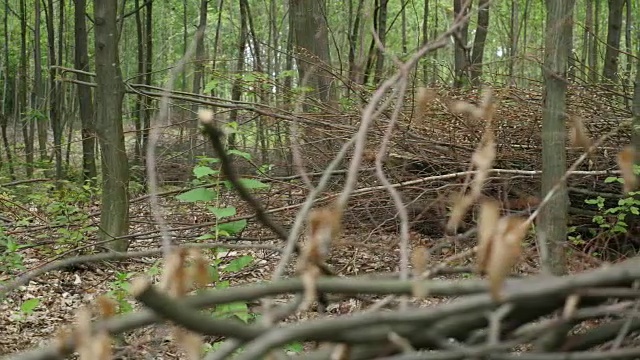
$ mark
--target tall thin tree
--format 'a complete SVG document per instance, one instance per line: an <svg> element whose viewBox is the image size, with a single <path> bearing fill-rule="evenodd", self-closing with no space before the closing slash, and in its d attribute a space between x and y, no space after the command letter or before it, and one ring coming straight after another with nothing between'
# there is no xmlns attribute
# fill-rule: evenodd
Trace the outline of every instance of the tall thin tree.
<svg viewBox="0 0 640 360"><path fill-rule="evenodd" d="M545 0L547 13L545 35L544 78L545 87L542 129L542 195L545 196L553 187L557 185L566 170L565 133L566 91L567 87L566 79L568 71L568 59L571 50L567 45L571 35L574 0L557 1L553 0ZM540 243L542 264L544 268L554 274L559 275L565 273L566 269L564 248L567 232L567 220L568 200L566 183L562 182L559 188L543 208L540 214L538 225L538 239Z"/></svg>
<svg viewBox="0 0 640 360"><path fill-rule="evenodd" d="M75 49L74 56L75 68L82 71L77 74L78 79L80 82L77 86L78 97L81 121L82 147L83 181L88 181L91 185L95 185L96 181L97 172L95 160L95 139L94 110L92 92L91 87L85 84L90 82L90 77L83 72L89 72L88 39L87 29L85 17L86 9L86 0L74 0L75 4L74 10L75 36Z"/></svg>
<svg viewBox="0 0 640 360"><path fill-rule="evenodd" d="M96 90L96 131L101 149L102 191L100 226L100 235L103 241L107 241L107 247L116 251L126 251L129 244L127 239L115 239L127 233L129 225L129 196L128 192L129 172L122 122L122 110L124 91L124 87L118 54L117 1L109 0L94 0L95 38Z"/></svg>

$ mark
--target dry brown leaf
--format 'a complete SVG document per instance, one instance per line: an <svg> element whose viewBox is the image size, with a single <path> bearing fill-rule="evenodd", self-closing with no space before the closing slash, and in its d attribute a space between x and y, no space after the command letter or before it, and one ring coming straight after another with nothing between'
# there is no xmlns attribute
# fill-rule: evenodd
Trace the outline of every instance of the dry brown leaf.
<svg viewBox="0 0 640 360"><path fill-rule="evenodd" d="M563 309L563 313L562 315L564 319L570 319L573 315L577 309L578 304L580 299L580 295L572 294L566 298L565 305Z"/></svg>
<svg viewBox="0 0 640 360"><path fill-rule="evenodd" d="M110 335L104 330L100 331L94 335L92 330L91 321L91 312L85 308L81 308L76 314L77 322L74 333L76 346L76 351L78 352L79 360L108 360L112 359L111 340ZM107 304L106 300L103 304Z"/></svg>
<svg viewBox="0 0 640 360"><path fill-rule="evenodd" d="M476 106L470 103L463 101L453 101L450 106L451 111L455 113L467 114L475 118L481 118L484 113L483 109Z"/></svg>
<svg viewBox="0 0 640 360"><path fill-rule="evenodd" d="M572 117L572 123L569 136L570 143L573 147L580 148L588 149L592 145L592 141L589 135L589 131L585 126L581 118L579 117Z"/></svg>
<svg viewBox="0 0 640 360"><path fill-rule="evenodd" d="M115 301L109 297L104 295L100 296L96 299L98 306L99 312L102 318L110 318L116 314L117 305Z"/></svg>
<svg viewBox="0 0 640 360"><path fill-rule="evenodd" d="M463 219L468 209L472 204L474 200L473 197L462 194L455 194L453 197L453 202L450 216L446 226L447 231L451 232L456 231Z"/></svg>
<svg viewBox="0 0 640 360"><path fill-rule="evenodd" d="M429 255L428 251L426 247L420 246L421 247L416 247L413 251L411 255L411 260L413 271L415 276L419 276L426 270L428 263Z"/></svg>
<svg viewBox="0 0 640 360"><path fill-rule="evenodd" d="M187 359L192 360L201 360L201 352L203 344L203 341L201 336L197 334L175 326L173 330L174 334L173 335L177 345L184 351L187 356Z"/></svg>
<svg viewBox="0 0 640 360"><path fill-rule="evenodd" d="M519 259L522 251L522 242L528 230L527 219L523 217L508 216L500 219L497 226L494 239L491 248L491 253L487 263L486 271L489 279L491 296L496 301L501 301L501 289L505 279Z"/></svg>
<svg viewBox="0 0 640 360"><path fill-rule="evenodd" d="M478 242L476 259L477 267L477 271L482 274L486 271L487 261L490 256L492 244L494 239L494 235L500 218L500 210L499 203L495 200L486 200L481 203L478 224Z"/></svg>
<svg viewBox="0 0 640 360"><path fill-rule="evenodd" d="M92 334L91 323L91 314L88 309L82 308L77 311L76 316L77 322L74 333L77 352L80 360L88 360L93 359L93 350L91 332Z"/></svg>
<svg viewBox="0 0 640 360"><path fill-rule="evenodd" d="M299 307L299 310L303 311L308 309L311 305L317 298L317 293L316 284L317 280L321 274L321 272L318 266L308 266L300 275L301 280L304 288L303 301Z"/></svg>
<svg viewBox="0 0 640 360"><path fill-rule="evenodd" d="M350 360L351 348L348 344L338 344L333 350L331 353L330 358L332 360Z"/></svg>
<svg viewBox="0 0 640 360"><path fill-rule="evenodd" d="M450 107L455 111L468 113L475 117L480 118L484 117L486 122L485 129L480 143L472 155L471 162L476 168L476 174L470 185L470 193L467 195L463 194L468 184L468 178L465 182L464 190L454 199L450 217L446 227L447 231L451 232L456 230L464 217L469 207L480 197L484 183L488 177L496 155L496 146L492 123L494 113L496 108L492 102L492 92L490 88L483 89L483 97L480 107L461 101L454 102Z"/></svg>
<svg viewBox="0 0 640 360"><path fill-rule="evenodd" d="M426 116L429 104L436 98L436 93L432 89L428 89L424 87L419 87L417 90L416 97L415 101L416 107L414 118L420 120L424 120Z"/></svg>
<svg viewBox="0 0 640 360"><path fill-rule="evenodd" d="M316 298L317 294L315 287L316 281L321 274L319 266L330 251L330 246L333 239L338 237L342 228L342 209L335 205L310 211L307 221L308 242L304 248L298 263L297 269L303 283L305 290L304 300L300 308L302 310L307 309Z"/></svg>
<svg viewBox="0 0 640 360"><path fill-rule="evenodd" d="M623 188L625 193L633 191L637 188L638 184L638 180L636 175L633 170L634 166L635 158L635 150L632 144L624 147L622 151L618 154L617 158L617 162L620 169L624 184Z"/></svg>
<svg viewBox="0 0 640 360"><path fill-rule="evenodd" d="M208 260L204 257L199 249L192 249L191 254L193 258L193 263L190 268L190 276L191 280L195 283L196 287L200 288L206 286L211 282L211 278L209 272L209 264Z"/></svg>
<svg viewBox="0 0 640 360"><path fill-rule="evenodd" d="M413 296L420 298L426 296L426 289L423 283L420 278L421 274L427 269L429 254L425 247L416 247L411 254L412 269L414 276L414 280L412 284L412 288Z"/></svg>

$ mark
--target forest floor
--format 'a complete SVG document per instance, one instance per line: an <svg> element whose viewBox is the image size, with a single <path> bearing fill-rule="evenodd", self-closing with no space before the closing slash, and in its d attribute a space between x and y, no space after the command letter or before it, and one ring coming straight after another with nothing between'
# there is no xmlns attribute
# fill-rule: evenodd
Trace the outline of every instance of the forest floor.
<svg viewBox="0 0 640 360"><path fill-rule="evenodd" d="M80 308L91 305L99 295L108 294L119 299L121 307L131 306L134 311L140 306L126 294L128 281L137 275L148 274L156 280L163 261L158 257L137 258L118 262L90 263L47 273L12 292L0 304L0 356L48 344L65 328L73 324L75 315ZM348 222L340 241L333 248L328 262L339 275L398 272L399 256L397 227L380 225L389 223L385 214L392 203L377 187L379 183L371 176L368 184L366 179L353 205L355 220ZM400 138L396 144L402 165L393 181L413 180L418 177L436 176L466 169L479 131L478 125L458 116L453 116L442 103L434 103L427 120L411 124L410 139ZM501 121L497 137L500 144L497 166L509 169L528 170L539 169L539 136L540 104L538 94L508 92L504 97L505 103L496 116ZM87 232L77 243L60 245L55 242L62 237L59 229L47 227L46 223L25 225L18 220L4 229L9 233L13 230L20 244L37 244L20 250L24 270L12 272L10 276L0 274L0 281L8 281L25 272L39 268L56 259L85 253L95 239L95 233ZM183 358L173 343L167 326L151 326L124 336L126 346L118 345L115 352L119 358L152 359L174 359ZM204 242L197 237L209 232L210 225L202 225L213 219L205 208L177 202L172 195L162 198L161 204L169 214L166 218L169 227L182 229L173 233L179 243ZM226 262L244 255L251 255L255 261L240 271L222 275L220 281L228 280L231 286L270 279L279 258L277 251L244 249L225 252ZM131 234L138 234L131 243L130 251L157 249L160 245L159 235L150 232L156 229L146 200L131 202ZM291 184L274 182L273 190L262 199L268 208L290 208L274 215L283 224L291 224L299 203L305 199L303 193L291 197ZM430 203L451 184L451 179L420 183L407 187L412 192L403 193L404 198ZM260 238L260 244L283 245L252 219L242 237L249 240L236 243L250 245ZM513 185L532 194L537 192L539 179L527 174L515 174L512 179L493 184L494 188ZM519 274L538 273L538 258L533 240L529 238L524 258L514 271ZM336 316L360 310L366 306L355 300L333 301L326 316ZM444 240L440 235L425 236L428 232L411 233L411 245L430 248ZM469 242L446 247L439 255L430 259L434 263L454 258L474 244ZM570 178L570 186L594 189L605 183L603 179L592 177ZM570 256L568 265L571 272L583 271L598 265L585 260L585 256ZM234 196L222 201L237 208L237 216L252 215L253 211ZM406 160L418 158L420 169L430 173L399 174L407 168ZM601 168L615 168L605 150L593 160ZM605 133L612 125L607 122L593 120L589 124L593 133ZM31 312L20 311L26 301L37 298L40 302ZM315 311L309 311L286 319L292 321L319 316ZM461 258L447 265L461 267L472 265L472 258ZM429 298L415 303L423 307L450 300ZM98 223L97 205L84 210L92 214L93 225ZM467 273L439 277L449 279L475 276ZM575 114L594 114L593 109L578 108ZM438 217L438 221L446 219L446 215L432 212L427 217ZM250 312L260 312L259 304L248 304ZM34 209L32 218L46 217L45 213ZM577 108L589 102L573 101L572 106ZM613 138L610 146L618 146L624 142ZM208 343L219 343L221 339L207 338ZM580 154L576 153L570 156L570 162Z"/></svg>
<svg viewBox="0 0 640 360"><path fill-rule="evenodd" d="M134 310L140 307L134 300L118 291L126 288L126 282L137 275L150 274L157 280L159 275L151 270L163 261L158 257L131 259L123 262L93 263L47 273L14 291L0 305L0 327L3 331L0 340L0 355L10 354L47 344L73 323L78 309L92 304L97 297L103 294L109 294L129 304ZM333 249L328 263L341 275L360 275L368 273L389 273L398 271L399 253L396 233L371 232L364 237L362 229L347 227L340 241ZM171 340L171 335L167 326L151 326L128 334L116 348L115 354L121 359L176 359L185 358ZM219 279L229 281L231 286L269 279L279 259L277 252L265 250L234 250L226 254L229 260L250 254L255 260L248 267ZM45 247L33 247L22 252L26 269L35 269L53 260L52 252ZM329 305L327 316L336 316L362 309L362 304L356 300L340 300ZM172 215L167 222L173 226L189 224L207 215L192 212L179 212L186 215ZM145 240L133 240L130 251L158 249L160 239L153 237ZM132 214L138 214L135 231L141 233L151 228L140 219L141 211L149 218L148 207L145 203L132 208ZM517 270L520 274L538 272L532 249ZM431 246L440 240L412 233L412 246ZM40 304L29 314L20 313L21 304L32 298L40 298ZM466 249L447 248L438 258L430 259L434 262L453 257ZM183 243L203 234L206 230L198 228L181 233ZM319 316L316 311L308 311L291 317L285 321L298 321ZM266 237L266 232L256 225L243 236ZM451 299L428 299L414 302L420 306L429 306ZM473 261L467 257L449 264L453 266L467 266ZM437 277L451 280L475 275L459 274ZM166 199L164 205L179 208L184 205ZM259 304L250 304L250 311L259 312ZM224 339L207 338L208 342L213 343ZM238 213L248 213L248 209L239 208ZM575 263L575 268L583 268L584 264ZM277 242L266 240L260 244Z"/></svg>

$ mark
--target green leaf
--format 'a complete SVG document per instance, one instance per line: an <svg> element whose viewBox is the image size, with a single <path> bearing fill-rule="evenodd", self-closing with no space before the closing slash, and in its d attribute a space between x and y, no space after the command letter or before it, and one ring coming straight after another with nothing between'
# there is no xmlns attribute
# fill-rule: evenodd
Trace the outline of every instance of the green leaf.
<svg viewBox="0 0 640 360"><path fill-rule="evenodd" d="M289 352L300 353L303 351L303 347L302 343L298 342L293 342L295 343L287 344L284 348L284 350Z"/></svg>
<svg viewBox="0 0 640 360"><path fill-rule="evenodd" d="M610 183L614 182L619 181L619 178L617 177L607 177L604 182L606 183Z"/></svg>
<svg viewBox="0 0 640 360"><path fill-rule="evenodd" d="M40 304L40 300L36 298L32 298L27 300L23 302L20 308L21 312L25 314L31 314L36 307Z"/></svg>
<svg viewBox="0 0 640 360"><path fill-rule="evenodd" d="M232 272L237 272L241 270L253 262L253 257L248 255L244 255L231 261L228 265L224 267L224 271L227 272L234 273Z"/></svg>
<svg viewBox="0 0 640 360"><path fill-rule="evenodd" d="M267 188L270 186L254 179L242 178L238 180L245 188L250 189L256 189Z"/></svg>
<svg viewBox="0 0 640 360"><path fill-rule="evenodd" d="M217 225L216 230L219 232L225 232L229 235L233 235L237 234L243 230L246 226L247 224L247 220L237 220L239 221L235 221L227 223Z"/></svg>
<svg viewBox="0 0 640 360"><path fill-rule="evenodd" d="M236 316L241 320L246 323L250 320L251 316L247 304L243 302L233 302L235 303L222 304L217 306L215 313L221 316L227 317L232 316Z"/></svg>
<svg viewBox="0 0 640 360"><path fill-rule="evenodd" d="M222 219L226 217L230 217L236 215L236 208L234 207L217 208L215 207L208 207L208 209L212 214L216 216L217 219Z"/></svg>
<svg viewBox="0 0 640 360"><path fill-rule="evenodd" d="M198 179L200 178L209 175L213 175L218 173L214 170L209 167L205 166L198 166L193 169L194 176L195 175Z"/></svg>
<svg viewBox="0 0 640 360"><path fill-rule="evenodd" d="M210 81L204 86L203 92L205 93L209 93L213 90L217 88L219 84L219 81L216 79L214 79Z"/></svg>
<svg viewBox="0 0 640 360"><path fill-rule="evenodd" d="M196 188L198 189L193 189L181 194L176 196L176 199L186 202L208 201L212 201L218 196L213 190L204 188Z"/></svg>
<svg viewBox="0 0 640 360"><path fill-rule="evenodd" d="M196 238L196 240L202 240L215 239L216 237L212 234L204 234Z"/></svg>
<svg viewBox="0 0 640 360"><path fill-rule="evenodd" d="M211 282L215 283L219 281L220 278L219 273L217 266L209 266L209 271L208 271L211 281Z"/></svg>
<svg viewBox="0 0 640 360"><path fill-rule="evenodd" d="M236 155L244 158L248 160L251 160L251 156L249 153L240 151L236 149L230 149L228 152L229 155Z"/></svg>

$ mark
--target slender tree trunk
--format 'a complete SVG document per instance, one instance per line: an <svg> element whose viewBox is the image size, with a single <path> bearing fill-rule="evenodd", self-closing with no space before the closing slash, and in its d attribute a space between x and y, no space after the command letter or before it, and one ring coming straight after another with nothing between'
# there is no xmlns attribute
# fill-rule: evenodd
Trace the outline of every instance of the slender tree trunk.
<svg viewBox="0 0 640 360"><path fill-rule="evenodd" d="M153 2L151 1L146 2L145 21L145 44L146 58L144 71L145 77L145 84L149 86L152 85L153 73L153 13ZM152 112L151 105L152 98L146 95L144 98L144 111L142 135L142 157L146 159L146 150L148 146L148 142L151 123L151 116Z"/></svg>
<svg viewBox="0 0 640 360"><path fill-rule="evenodd" d="M387 20L388 5L388 0L380 0L380 5L378 13L378 25L377 32L380 43L383 48L386 44ZM384 62L384 53L380 46L376 46L376 63L374 79L374 84L379 84L383 76Z"/></svg>
<svg viewBox="0 0 640 360"><path fill-rule="evenodd" d="M234 101L240 101L242 94L242 81L240 77L244 69L245 63L245 53L247 38L248 27L247 20L247 16L243 6L240 6L240 32L238 40L236 68L236 72L237 78L234 80L231 91L231 99ZM233 149L237 146L235 133L231 133L227 139L229 149ZM235 108L229 112L229 122L233 123L237 123L238 117L238 110Z"/></svg>
<svg viewBox="0 0 640 360"><path fill-rule="evenodd" d="M63 179L62 156L61 147L62 127L60 115L60 103L61 97L60 93L61 89L58 81L56 81L57 75L57 70L54 66L58 65L56 58L54 20L54 9L52 0L47 0L47 14L46 19L47 27L48 49L50 67L49 74L50 91L49 104L50 124L53 132L54 142L55 166L55 175L58 180Z"/></svg>
<svg viewBox="0 0 640 360"><path fill-rule="evenodd" d="M241 8L244 8L248 22L248 27L252 40L254 59L254 71L260 74L264 74L264 68L261 55L260 42L255 30L249 2L246 0L240 0L240 4ZM259 142L260 145L261 160L263 164L269 163L268 152L268 129L266 125L266 120L264 116L259 115L257 121L256 148ZM255 82L256 91L253 93L257 97L256 102L257 103L269 105L268 95L264 88L261 85L261 80Z"/></svg>
<svg viewBox="0 0 640 360"><path fill-rule="evenodd" d="M333 107L336 101L335 94L332 84L330 72L323 69L331 64L329 47L328 26L325 17L326 11L326 0L289 0L290 11L289 16L290 24L294 29L294 37L295 49L297 57L299 77L301 81L308 77L306 85L315 89L314 96L321 102Z"/></svg>
<svg viewBox="0 0 640 360"><path fill-rule="evenodd" d="M27 30L26 19L27 14L26 9L25 0L20 0L19 4L20 12L20 50L19 85L18 89L19 93L18 97L19 101L16 105L18 109L18 114L22 127L22 134L25 147L25 168L27 177L30 178L33 176L33 162L34 158L33 153L34 148L32 140L30 137L29 128L30 122L27 113L28 104L27 103L27 72L28 70L27 55L26 34Z"/></svg>
<svg viewBox="0 0 640 360"><path fill-rule="evenodd" d="M362 83L362 70L361 65L356 57L361 19L362 15L362 11L364 0L358 0L358 4L357 8L351 29L349 40L349 52L348 56L349 68L349 78L351 82L358 83Z"/></svg>
<svg viewBox="0 0 640 360"><path fill-rule="evenodd" d="M557 1L553 0L545 0L547 12L545 42L544 74L545 90L542 131L542 196L546 195L560 180L566 171L565 132L566 90L567 86L566 81L569 54L571 50L567 45L571 37L571 32L574 0ZM568 199L566 183L562 182L560 188L541 211L538 223L538 240L540 244L542 265L545 269L556 275L564 274L566 270L564 247L567 233L567 219Z"/></svg>
<svg viewBox="0 0 640 360"><path fill-rule="evenodd" d="M10 110L6 105L8 103L7 98L10 94L9 88L11 83L10 69L9 58L10 60L9 44L8 15L10 11L9 2L5 1L3 22L4 38L4 47L3 45L4 55L5 75L3 80L3 91L2 106L0 114L0 128L9 168L10 175L12 180L16 179L12 160L11 149L9 143L7 134L8 118L5 114L9 114Z"/></svg>
<svg viewBox="0 0 640 360"><path fill-rule="evenodd" d="M624 0L608 0L609 7L608 20L607 41L604 62L603 77L607 82L606 86L612 86L618 82L618 70L619 54L622 26L622 17Z"/></svg>
<svg viewBox="0 0 640 360"><path fill-rule="evenodd" d="M205 48L204 47L204 37L197 38L194 68L193 83L192 92L196 94L201 93L204 74ZM201 0L200 5L200 12L198 29L205 29L207 25L208 0ZM190 162L193 161L194 154L192 149L195 149L196 136L197 132L197 121L193 121L190 130L190 141L191 143ZM195 114L199 105L195 104L192 106L192 110Z"/></svg>
<svg viewBox="0 0 640 360"><path fill-rule="evenodd" d="M40 161L44 161L47 156L47 134L48 122L46 116L44 115L45 93L45 89L42 73L41 29L41 1L35 1L34 38L34 91L35 95L34 108L38 110L39 114L36 123L38 138L38 148Z"/></svg>
<svg viewBox="0 0 640 360"><path fill-rule="evenodd" d="M509 86L516 86L515 75L515 70L516 56L518 51L519 19L519 13L518 0L512 0L511 3L510 13L509 40L509 72L508 70L509 78Z"/></svg>
<svg viewBox="0 0 640 360"><path fill-rule="evenodd" d="M88 182L93 186L97 183L97 172L95 158L95 128L93 100L91 87L82 84L78 84L77 89L79 105L79 110L82 128L81 131L82 137L83 181ZM74 60L76 69L86 72L90 71L89 65L88 48L88 37L85 17L86 7L86 0L75 0L74 12L75 28L75 56ZM82 82L91 82L89 76L82 73L78 73L77 78Z"/></svg>
<svg viewBox="0 0 640 360"><path fill-rule="evenodd" d="M633 117L632 124L632 142L634 146L635 150L636 157L635 161L636 165L640 165L640 58L635 58L636 69L635 80L633 97L632 104L632 108L631 108ZM640 32L636 32L637 36L636 37L636 53L640 55Z"/></svg>
<svg viewBox="0 0 640 360"><path fill-rule="evenodd" d="M438 59L439 53L437 49L432 55L432 62L431 60L432 66L432 84L436 84L440 78L440 67L438 64ZM436 38L439 27L439 14L438 10L439 6L439 1L435 0L434 9L435 9L434 14L434 24L432 30L432 38Z"/></svg>
<svg viewBox="0 0 640 360"><path fill-rule="evenodd" d="M468 77L469 63L468 58L469 50L467 46L468 36L468 22L464 23L455 39L454 64L454 71L455 75L454 84L454 88L459 88L468 83ZM471 6L471 1L467 2L466 0L454 0L454 19L467 15Z"/></svg>
<svg viewBox="0 0 640 360"><path fill-rule="evenodd" d="M594 36L593 44L592 57L593 55L594 62L593 71L597 74L593 77L599 82L599 72L598 65L600 50L600 35L599 37L600 32L601 4L601 0L594 0L594 31L593 38Z"/></svg>
<svg viewBox="0 0 640 360"><path fill-rule="evenodd" d="M424 6L422 24L422 44L426 44L429 39L429 30L428 26L429 24L428 20L429 16L429 0L424 0ZM429 81L429 77L428 62L423 60L423 70L422 68L423 76L423 82L428 85Z"/></svg>
<svg viewBox="0 0 640 360"><path fill-rule="evenodd" d="M135 0L134 4L136 9L135 15L136 33L136 41L137 47L136 51L137 61L137 73L136 82L142 84L144 83L145 62L144 53L145 55L143 23L141 17L141 10L139 0ZM141 93L137 98L134 107L135 144L133 163L142 164L143 154L143 121L145 114L143 110L143 105L145 102L145 96Z"/></svg>
<svg viewBox="0 0 640 360"><path fill-rule="evenodd" d="M118 55L117 28L116 22L117 12L117 2L110 0L94 0L95 38L96 88L96 103L97 113L96 130L101 149L102 169L102 194L100 228L101 240L107 241L127 233L129 225L128 164L124 142L124 136L122 122L122 111L124 88ZM125 238L106 243L109 249L116 251L126 251L130 243Z"/></svg>
<svg viewBox="0 0 640 360"><path fill-rule="evenodd" d="M586 9L585 32L585 41L586 61L588 68L587 72L589 81L595 84L598 80L597 63L597 40L595 32L594 19L594 0L586 0Z"/></svg>
<svg viewBox="0 0 640 360"><path fill-rule="evenodd" d="M471 81L475 86L479 86L481 82L484 50L485 43L487 35L489 23L489 0L479 0L478 23L475 35L472 53L471 68Z"/></svg>
<svg viewBox="0 0 640 360"><path fill-rule="evenodd" d="M631 0L625 0L625 12L626 16L625 21L625 39L626 61L625 71L623 77L623 85L625 89L625 95L632 86L632 70L634 59L632 44L632 29L634 26L633 22ZM627 107L630 107L629 100L626 96L624 100ZM636 56L640 54L640 53L637 53Z"/></svg>

